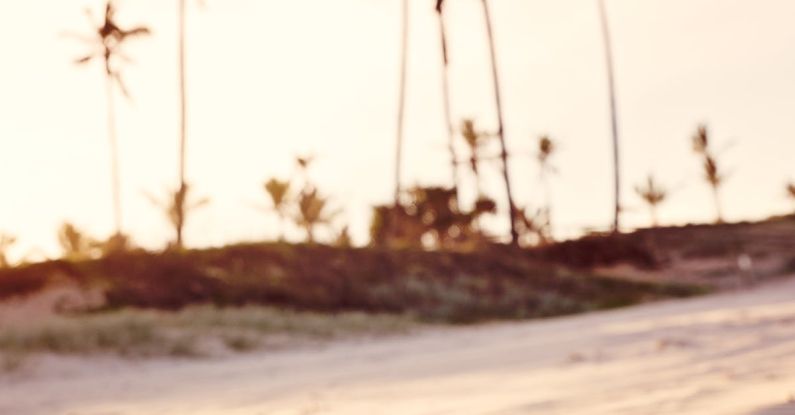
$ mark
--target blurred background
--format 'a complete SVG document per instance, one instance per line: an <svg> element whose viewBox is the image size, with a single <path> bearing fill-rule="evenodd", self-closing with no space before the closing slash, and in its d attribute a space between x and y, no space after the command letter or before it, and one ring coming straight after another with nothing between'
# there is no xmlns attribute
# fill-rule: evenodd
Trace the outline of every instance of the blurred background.
<svg viewBox="0 0 795 415"><path fill-rule="evenodd" d="M188 117L187 178L196 194L209 196L213 201L193 215L185 237L191 247L214 246L236 241L276 239L277 218L252 207L269 203L261 185L268 177L293 175L295 155L315 155L310 177L344 212L337 221L349 223L354 244L367 244L372 205L390 203L394 189L395 118L400 64L400 2L380 0L188 1L186 66ZM651 172L672 191L658 219L663 224L712 221L714 210L699 160L692 155L691 136L700 122L708 125L728 176L722 195L726 220L757 219L792 211L783 186L795 173L791 160L795 149L795 55L790 53L795 34L791 21L795 4L786 0L610 0L607 7L612 34L621 143L624 228L649 225L648 212L632 188ZM0 3L0 36L3 56L0 80L0 167L4 200L0 204L0 229L19 237L9 256L58 256L57 228L66 220L96 236L114 232L109 181L104 70L98 62L79 68L73 61L88 49L65 33L93 34L84 9L91 8L98 23L104 2L30 0ZM518 205L540 207L544 202L534 153L538 135L549 134L558 144L551 184L557 238L577 236L586 228L608 229L612 221L612 156L607 85L597 2L589 0L499 0L491 4L515 199ZM140 247L163 248L174 233L143 193L162 194L175 187L178 131L177 2L138 0L117 2L119 25L146 24L153 34L124 46L133 62L124 66L124 79L132 99L116 98L125 229ZM450 185L449 158L441 102L438 27L432 1L411 0L403 168L403 185ZM451 113L455 124L472 117L482 129L496 129L487 39L479 0L458 0L444 5L450 58ZM483 190L507 210L499 169L483 168ZM507 222L502 214L484 220L494 234L507 235ZM470 203L475 196L471 185L462 189L462 203ZM299 229L287 228L287 240L302 240ZM460 167L461 180L473 180L464 165Z"/></svg>

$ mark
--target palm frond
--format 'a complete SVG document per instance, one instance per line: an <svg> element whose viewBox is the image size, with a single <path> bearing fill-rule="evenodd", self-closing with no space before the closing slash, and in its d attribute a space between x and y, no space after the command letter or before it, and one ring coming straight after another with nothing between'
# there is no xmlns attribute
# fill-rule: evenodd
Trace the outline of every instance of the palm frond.
<svg viewBox="0 0 795 415"><path fill-rule="evenodd" d="M85 56L75 59L74 62L75 64L80 65L86 64L92 60L96 57L98 57L95 55L85 55Z"/></svg>

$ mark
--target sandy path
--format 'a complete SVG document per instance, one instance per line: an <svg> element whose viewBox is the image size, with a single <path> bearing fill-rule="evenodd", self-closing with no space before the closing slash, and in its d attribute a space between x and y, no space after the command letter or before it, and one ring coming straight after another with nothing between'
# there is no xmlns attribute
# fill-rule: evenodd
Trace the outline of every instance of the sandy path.
<svg viewBox="0 0 795 415"><path fill-rule="evenodd" d="M259 354L208 361L161 361L133 363L110 360L77 361L53 360L35 375L0 377L0 414L49 415L193 415L425 414L484 415L539 414L594 415L607 414L646 415L776 415L795 414L795 360L795 278L742 293L732 293L683 301L660 303L609 312L532 322L433 330L404 337L365 342L341 342L318 349Z"/></svg>

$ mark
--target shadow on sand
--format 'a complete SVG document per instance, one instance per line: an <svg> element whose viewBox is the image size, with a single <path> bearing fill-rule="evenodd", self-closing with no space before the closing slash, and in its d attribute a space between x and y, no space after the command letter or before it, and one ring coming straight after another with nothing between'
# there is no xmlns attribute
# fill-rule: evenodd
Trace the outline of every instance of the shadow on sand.
<svg viewBox="0 0 795 415"><path fill-rule="evenodd" d="M748 415L791 415L795 414L795 402L789 402L787 403L763 408L750 413Z"/></svg>

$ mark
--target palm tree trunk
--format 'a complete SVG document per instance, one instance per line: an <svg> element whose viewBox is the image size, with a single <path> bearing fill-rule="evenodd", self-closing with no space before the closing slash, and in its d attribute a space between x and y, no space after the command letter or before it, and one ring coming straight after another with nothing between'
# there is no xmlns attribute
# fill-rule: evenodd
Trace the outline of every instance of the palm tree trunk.
<svg viewBox="0 0 795 415"><path fill-rule="evenodd" d="M395 182L394 203L398 206L401 190L401 176L402 154L405 106L407 67L408 37L409 19L408 15L409 11L408 0L401 0L402 5L401 28L401 51L399 81L399 91L396 132L396 151L395 174Z"/></svg>
<svg viewBox="0 0 795 415"><path fill-rule="evenodd" d="M724 223L724 221L722 209L719 192L719 187L715 185L712 185L713 196L715 205L716 213L716 223L719 224Z"/></svg>
<svg viewBox="0 0 795 415"><path fill-rule="evenodd" d="M511 243L518 246L518 233L516 227L516 207L514 203L509 175L508 156L504 130L503 114L500 93L500 85L497 67L495 45L491 21L491 17L488 4L488 0L482 0L483 10L485 19L490 51L493 85L494 83L494 92L498 122L498 136L501 147L502 172L504 177L509 208Z"/></svg>
<svg viewBox="0 0 795 415"><path fill-rule="evenodd" d="M180 116L179 135L179 190L184 189L186 185L185 172L186 144L186 116L187 114L185 70L185 24L186 4L186 0L178 0L178 11L178 45L179 97ZM183 220L180 220L176 227L176 244L179 249L183 246L184 211L182 215ZM179 208L184 209L184 206Z"/></svg>
<svg viewBox="0 0 795 415"><path fill-rule="evenodd" d="M116 130L115 109L113 95L113 88L114 82L112 77L108 75L106 81L107 107L107 120L111 167L111 178L113 207L115 235L122 235L122 229L121 187L120 174L120 166L118 144L118 139Z"/></svg>
<svg viewBox="0 0 795 415"><path fill-rule="evenodd" d="M449 64L445 25L442 6L440 2L437 12L440 34L442 61L442 97L444 117L444 121L448 137L448 148L451 160L451 170L453 187L455 192L456 199L456 203L460 203L458 170L457 159L454 144L454 134L452 116L450 101L449 74L448 72Z"/></svg>
<svg viewBox="0 0 795 415"><path fill-rule="evenodd" d="M650 211L652 224L652 228L657 228L659 224L658 218L656 205L652 204L651 206L650 204Z"/></svg>
<svg viewBox="0 0 795 415"><path fill-rule="evenodd" d="M614 175L614 211L613 232L620 232L620 216L621 210L620 201L621 197L620 184L619 134L618 130L617 109L615 91L612 50L611 39L608 22L605 4L604 0L598 0L599 9L605 52L605 58L607 69L611 122L613 149Z"/></svg>

